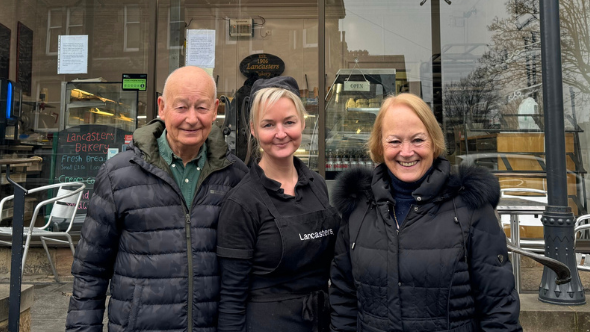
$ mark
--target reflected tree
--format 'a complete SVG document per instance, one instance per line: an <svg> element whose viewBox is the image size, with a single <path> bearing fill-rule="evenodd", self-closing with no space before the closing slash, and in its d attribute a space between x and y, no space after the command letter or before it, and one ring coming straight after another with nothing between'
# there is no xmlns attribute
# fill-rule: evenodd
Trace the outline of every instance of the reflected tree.
<svg viewBox="0 0 590 332"><path fill-rule="evenodd" d="M511 0L506 2L507 17L501 19L495 18L488 28L494 32L491 49L482 59L489 69L499 74L497 83L508 91L516 89L528 89L528 94L535 94L540 91L541 75L540 23L539 4L538 0ZM564 84L571 86L586 94L590 94L590 5L587 0L561 0L560 5L561 39L563 79ZM526 88L522 87L526 81Z"/></svg>
<svg viewBox="0 0 590 332"><path fill-rule="evenodd" d="M448 126L452 126L465 123L471 127L476 123L482 124L481 128L491 128L493 121L494 111L500 99L498 92L495 86L495 81L494 76L489 73L486 67L480 67L471 72L468 76L457 81L445 85L445 91L443 99Z"/></svg>

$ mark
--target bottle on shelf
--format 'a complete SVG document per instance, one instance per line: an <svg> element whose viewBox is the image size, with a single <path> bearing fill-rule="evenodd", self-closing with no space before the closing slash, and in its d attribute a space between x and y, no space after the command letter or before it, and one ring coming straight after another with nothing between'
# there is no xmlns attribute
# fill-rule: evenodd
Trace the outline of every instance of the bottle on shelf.
<svg viewBox="0 0 590 332"><path fill-rule="evenodd" d="M334 171L334 157L331 150L328 151L328 156L326 162L326 171Z"/></svg>
<svg viewBox="0 0 590 332"><path fill-rule="evenodd" d="M357 163L358 167L363 168L367 165L365 165L365 159L364 161L363 155L362 148L361 150L357 150L356 153Z"/></svg>
<svg viewBox="0 0 590 332"><path fill-rule="evenodd" d="M374 168L374 164L372 160L368 154L366 155L365 156L365 165L367 169L373 170Z"/></svg>
<svg viewBox="0 0 590 332"><path fill-rule="evenodd" d="M334 164L334 171L339 172L342 170L342 161L340 153L338 149L337 148L336 152Z"/></svg>
<svg viewBox="0 0 590 332"><path fill-rule="evenodd" d="M347 170L350 166L350 162L349 157L346 150L344 150L342 156L342 162L341 171L343 171Z"/></svg>
<svg viewBox="0 0 590 332"><path fill-rule="evenodd" d="M349 162L350 168L357 168L358 166L358 162L356 156L356 152L355 150L351 150L349 156Z"/></svg>

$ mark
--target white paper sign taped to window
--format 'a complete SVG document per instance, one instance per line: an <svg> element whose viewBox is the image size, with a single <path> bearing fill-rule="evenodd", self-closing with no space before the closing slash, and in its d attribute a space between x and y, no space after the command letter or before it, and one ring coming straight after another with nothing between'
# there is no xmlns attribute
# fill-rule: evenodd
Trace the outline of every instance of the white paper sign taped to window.
<svg viewBox="0 0 590 332"><path fill-rule="evenodd" d="M60 35L58 38L58 74L86 74L88 65L88 35Z"/></svg>
<svg viewBox="0 0 590 332"><path fill-rule="evenodd" d="M215 30L199 29L187 29L187 35L186 64L187 65L197 66L203 68L215 68Z"/></svg>

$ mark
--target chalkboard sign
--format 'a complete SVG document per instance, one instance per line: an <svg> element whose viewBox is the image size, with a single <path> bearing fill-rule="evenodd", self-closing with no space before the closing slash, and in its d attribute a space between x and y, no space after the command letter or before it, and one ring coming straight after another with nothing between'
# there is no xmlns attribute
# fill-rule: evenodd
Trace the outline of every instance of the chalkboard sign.
<svg viewBox="0 0 590 332"><path fill-rule="evenodd" d="M30 96L31 94L32 77L33 43L33 31L29 28L20 22L18 22L17 31L17 73L16 80L22 87L23 94Z"/></svg>
<svg viewBox="0 0 590 332"><path fill-rule="evenodd" d="M125 139L127 134L127 140L132 133L128 131L104 125L81 125L58 132L58 139L54 138L54 152L52 158L54 158L52 176L54 183L75 182L81 182L86 185L76 214L85 214L91 197L93 193L95 178L101 166L107 159L108 155L113 153L114 149L122 152L126 147Z"/></svg>
<svg viewBox="0 0 590 332"><path fill-rule="evenodd" d="M9 79L10 50L11 32L6 26L0 24L0 78Z"/></svg>

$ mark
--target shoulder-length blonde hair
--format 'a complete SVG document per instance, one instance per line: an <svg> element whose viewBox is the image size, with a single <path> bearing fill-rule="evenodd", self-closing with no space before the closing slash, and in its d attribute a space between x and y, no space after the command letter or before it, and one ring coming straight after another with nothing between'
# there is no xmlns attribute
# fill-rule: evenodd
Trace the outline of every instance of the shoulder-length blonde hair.
<svg viewBox="0 0 590 332"><path fill-rule="evenodd" d="M383 150L383 140L382 135L383 121L390 108L397 105L404 105L412 109L425 126L428 134L433 142L434 159L435 159L446 151L445 139L442 130L429 106L423 100L417 96L409 93L403 93L396 96L390 96L385 99L380 109L375 121L368 143L367 143L371 158L376 163L384 163Z"/></svg>
<svg viewBox="0 0 590 332"><path fill-rule="evenodd" d="M251 101L251 109L249 117L249 125L251 129L257 136L258 130L257 124L262 113L267 109L273 106L279 99L284 97L287 98L293 102L296 108L297 114L302 126L305 124L305 116L308 114L299 96L286 89L274 87L260 89L255 95L253 101ZM248 147L245 162L248 163L254 158L260 157L260 149L257 138L250 134L248 140Z"/></svg>

